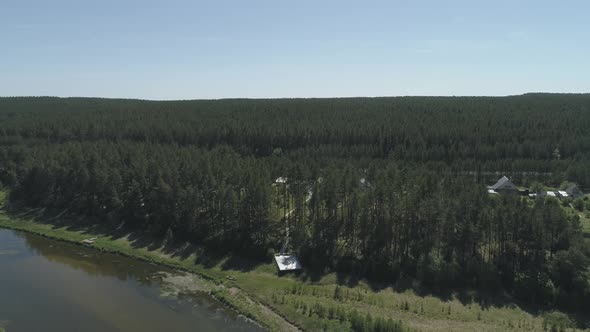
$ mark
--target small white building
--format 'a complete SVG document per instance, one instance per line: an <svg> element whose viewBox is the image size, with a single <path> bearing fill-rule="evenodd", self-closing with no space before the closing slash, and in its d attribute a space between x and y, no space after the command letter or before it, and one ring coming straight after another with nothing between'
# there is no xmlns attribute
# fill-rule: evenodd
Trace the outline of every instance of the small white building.
<svg viewBox="0 0 590 332"><path fill-rule="evenodd" d="M278 268L280 272L300 270L302 267L301 265L294 254L289 254L286 253L282 254L276 254L274 257Z"/></svg>
<svg viewBox="0 0 590 332"><path fill-rule="evenodd" d="M568 193L565 191L559 191L557 192L559 196L563 198L568 197L569 197Z"/></svg>

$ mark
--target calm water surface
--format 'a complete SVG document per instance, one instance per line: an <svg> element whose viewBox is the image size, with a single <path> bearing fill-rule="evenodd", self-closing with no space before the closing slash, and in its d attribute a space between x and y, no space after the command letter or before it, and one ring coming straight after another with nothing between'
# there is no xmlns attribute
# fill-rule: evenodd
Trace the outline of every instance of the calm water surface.
<svg viewBox="0 0 590 332"><path fill-rule="evenodd" d="M260 329L220 305L205 294L192 293L175 296L166 295L166 284L162 279L165 274L176 272L146 263L116 255L100 253L91 249L47 239L29 234L0 229L0 326L5 327L7 332L28 331L236 331L259 331Z"/></svg>

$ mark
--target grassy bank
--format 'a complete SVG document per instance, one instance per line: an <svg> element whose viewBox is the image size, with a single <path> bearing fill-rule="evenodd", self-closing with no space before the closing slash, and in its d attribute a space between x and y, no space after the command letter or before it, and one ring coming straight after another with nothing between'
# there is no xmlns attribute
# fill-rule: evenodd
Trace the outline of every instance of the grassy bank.
<svg viewBox="0 0 590 332"><path fill-rule="evenodd" d="M327 274L313 282L292 276L277 277L272 261L265 264L236 264L236 257L227 257L205 260L205 253L197 248L172 253L163 246L145 245L138 239L131 236L115 236L98 231L92 228L73 228L66 225L56 225L32 216L34 214L10 215L0 210L0 227L15 229L37 234L59 240L77 243L86 238L97 237L94 247L99 250L117 253L195 273L214 282L215 286L211 291L213 296L271 330L283 331L292 329L346 331L354 327L366 329L381 324L394 330L399 327L396 321L402 321L404 326L412 330L427 331L451 330L456 331L538 331L555 324L572 325L568 317L560 313L542 314L533 314L512 303L491 304L475 301L470 294L442 299L434 296L419 296L411 291L400 292L385 286L379 288L362 281L346 286L339 285L337 274ZM236 280L228 280L227 275L231 276Z"/></svg>
<svg viewBox="0 0 590 332"><path fill-rule="evenodd" d="M252 319L258 322L266 328L277 331L294 330L294 326L283 318L267 308L258 301L239 288L237 282L229 282L226 278L227 272L220 269L209 269L194 263L194 256L183 259L175 258L161 250L150 250L146 248L133 248L133 242L125 238L115 240L85 231L86 230L76 231L68 230L67 227L56 227L52 225L24 219L17 219L0 212L0 227L10 229L22 231L62 241L70 242L79 244L84 239L91 237L98 237L92 247L100 251L114 253L173 268L193 273L214 282L217 286L211 289L211 294L225 304Z"/></svg>
<svg viewBox="0 0 590 332"><path fill-rule="evenodd" d="M238 288L231 285L224 285L224 275L219 271L207 269L200 265L194 264L192 258L179 259L165 253L161 250L151 250L146 247L138 249L134 243L126 237L116 239L93 233L88 229L72 230L67 227L61 227L33 218L28 218L25 212L21 218L9 215L2 209L5 196L5 192L0 192L0 228L12 229L30 233L56 240L80 244L82 240L91 237L98 237L92 247L100 251L114 253L173 268L197 274L203 278L211 281L218 286L211 289L211 295L247 317L258 322L266 328L272 330L293 330L294 326L275 313L267 309L257 301ZM226 296L229 292L232 296Z"/></svg>

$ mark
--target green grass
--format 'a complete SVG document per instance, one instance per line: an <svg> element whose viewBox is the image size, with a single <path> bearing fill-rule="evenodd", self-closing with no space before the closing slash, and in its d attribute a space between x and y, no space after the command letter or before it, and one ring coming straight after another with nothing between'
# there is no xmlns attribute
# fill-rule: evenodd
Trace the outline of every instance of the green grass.
<svg viewBox="0 0 590 332"><path fill-rule="evenodd" d="M375 292L367 283L362 281L352 287L337 286L337 276L329 273L316 282L305 282L292 275L277 277L275 265L270 260L265 264L259 264L247 270L223 269L227 257L208 267L195 263L199 250L183 259L166 254L162 249L133 248L133 243L126 237L114 239L109 236L93 233L89 229L75 230L41 222L34 218L12 217L0 211L0 227L21 230L60 240L78 243L88 237L99 237L93 247L99 250L112 252L195 273L212 281L211 295L271 330L282 331L293 329L294 325L304 330L316 331L321 330L344 331L350 329L350 322L338 318L356 311L363 317L369 312L371 316L403 321L404 326L417 331L437 331L442 330L465 331L543 331L543 315L534 315L511 303L500 306L483 307L472 301L461 301L455 297L446 300L431 296L419 296L411 291L397 292L389 286ZM227 280L226 275L236 277L235 281ZM0 204L5 195L0 192Z"/></svg>

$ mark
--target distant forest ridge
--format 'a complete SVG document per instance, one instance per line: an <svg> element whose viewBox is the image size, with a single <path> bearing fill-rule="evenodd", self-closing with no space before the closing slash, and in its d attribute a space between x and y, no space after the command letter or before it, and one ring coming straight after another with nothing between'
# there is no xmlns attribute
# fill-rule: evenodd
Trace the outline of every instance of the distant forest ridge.
<svg viewBox="0 0 590 332"><path fill-rule="evenodd" d="M212 101L235 100L299 100L322 99L368 99L391 98L509 98L525 96L589 96L590 92L581 92L577 93L567 92L536 92L532 91L519 94L495 95L486 95L484 94L478 95L406 95L360 96L322 97L267 97L232 97L210 98L187 98L165 99L136 98L134 97L112 97L102 96L104 97L68 96L36 95L27 95L9 96L11 95L0 96L0 99L19 98L27 99L32 98L65 99L82 99L105 100L118 100L158 102L171 102L194 101Z"/></svg>
<svg viewBox="0 0 590 332"><path fill-rule="evenodd" d="M124 99L29 97L0 98L0 144L9 145L20 140L40 139L54 143L72 141L120 140L166 144L193 145L209 149L215 146L230 146L239 154L260 157L280 154L289 159L311 156L319 163L333 158L386 159L422 164L437 163L467 171L480 169L495 172L556 172L560 176L554 180L571 179L586 187L590 185L590 177L584 169L590 159L590 94L535 94L508 97L402 97L291 99L243 99L164 101L151 101Z"/></svg>

